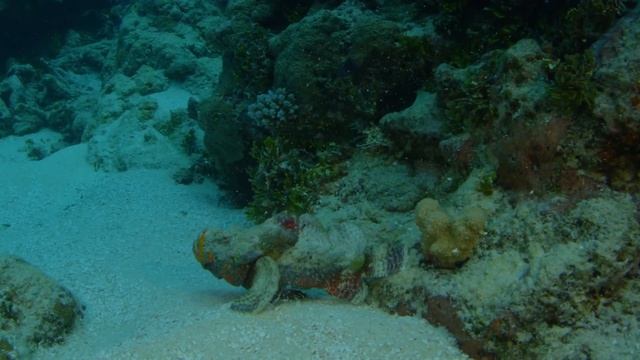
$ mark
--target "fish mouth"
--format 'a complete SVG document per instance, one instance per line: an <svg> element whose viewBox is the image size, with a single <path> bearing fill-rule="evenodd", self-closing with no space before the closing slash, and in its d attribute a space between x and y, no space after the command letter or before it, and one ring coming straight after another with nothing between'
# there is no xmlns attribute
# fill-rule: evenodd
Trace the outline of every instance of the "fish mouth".
<svg viewBox="0 0 640 360"><path fill-rule="evenodd" d="M203 264L203 267L210 272L218 279L224 280L231 285L247 287L250 285L254 272L254 264L236 264L228 262L214 262Z"/></svg>
<svg viewBox="0 0 640 360"><path fill-rule="evenodd" d="M216 278L224 280L230 284L236 286L245 286L250 282L253 265L256 261L239 263L229 259L221 259L216 256L215 252L206 246L206 241L208 230L204 229L199 235L198 238L194 241L192 250L195 258L202 266L205 269L212 273Z"/></svg>

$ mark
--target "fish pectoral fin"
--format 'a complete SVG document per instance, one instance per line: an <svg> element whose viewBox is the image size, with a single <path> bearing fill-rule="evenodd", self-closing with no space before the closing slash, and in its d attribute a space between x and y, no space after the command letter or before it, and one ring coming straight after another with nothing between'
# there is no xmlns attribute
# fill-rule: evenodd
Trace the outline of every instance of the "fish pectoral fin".
<svg viewBox="0 0 640 360"><path fill-rule="evenodd" d="M231 303L231 309L235 311L251 313L259 313L265 309L278 293L280 277L278 266L274 260L267 255L258 259L255 264L255 274L251 286L245 294Z"/></svg>

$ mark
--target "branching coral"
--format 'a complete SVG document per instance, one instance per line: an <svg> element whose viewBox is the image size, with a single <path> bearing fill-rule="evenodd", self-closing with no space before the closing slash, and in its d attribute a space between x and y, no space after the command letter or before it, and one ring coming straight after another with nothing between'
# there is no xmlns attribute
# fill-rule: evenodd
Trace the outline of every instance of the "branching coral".
<svg viewBox="0 0 640 360"><path fill-rule="evenodd" d="M295 103L295 97L282 88L270 90L268 92L258 95L255 102L248 107L247 114L250 119L254 121L254 125L276 131L284 126L295 126L291 123L296 117L298 107Z"/></svg>

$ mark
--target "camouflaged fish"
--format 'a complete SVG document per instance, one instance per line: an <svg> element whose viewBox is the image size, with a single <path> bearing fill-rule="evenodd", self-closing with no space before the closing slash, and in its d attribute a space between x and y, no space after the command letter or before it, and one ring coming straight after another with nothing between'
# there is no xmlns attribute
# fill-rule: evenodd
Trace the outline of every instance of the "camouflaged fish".
<svg viewBox="0 0 640 360"><path fill-rule="evenodd" d="M384 247L376 247L374 251L368 251L364 235L358 226L345 223L326 228L314 217L307 214L297 217L285 214L279 214L254 227L238 231L204 230L193 244L194 255L200 264L218 278L223 279L235 286L242 286L249 289L242 297L232 302L231 309L243 312L259 312L284 293L303 289L318 288L326 290L331 295L357 303L363 301L367 294L367 281L385 276L398 270L404 259L404 251L398 247L390 250Z"/></svg>

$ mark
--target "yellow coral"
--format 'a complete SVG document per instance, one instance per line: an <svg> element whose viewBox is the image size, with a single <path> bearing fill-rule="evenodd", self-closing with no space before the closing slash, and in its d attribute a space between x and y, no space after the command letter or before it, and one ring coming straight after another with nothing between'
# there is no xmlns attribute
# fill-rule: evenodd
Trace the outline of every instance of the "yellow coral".
<svg viewBox="0 0 640 360"><path fill-rule="evenodd" d="M486 212L478 207L469 207L458 212L443 209L437 200L430 198L426 198L419 202L416 208L416 222L422 234L422 249L424 256L437 266L445 268L452 268L469 259L473 252L486 222Z"/></svg>

